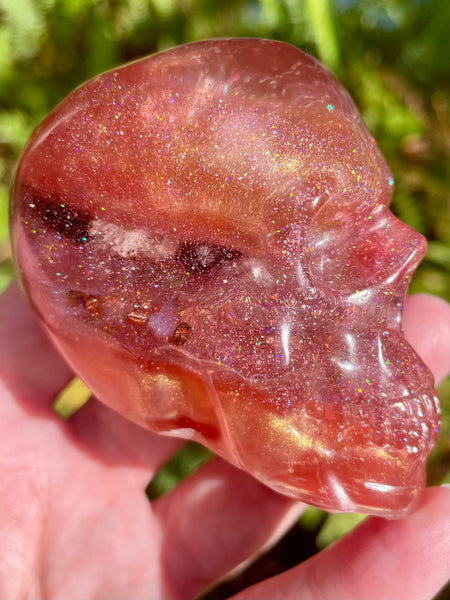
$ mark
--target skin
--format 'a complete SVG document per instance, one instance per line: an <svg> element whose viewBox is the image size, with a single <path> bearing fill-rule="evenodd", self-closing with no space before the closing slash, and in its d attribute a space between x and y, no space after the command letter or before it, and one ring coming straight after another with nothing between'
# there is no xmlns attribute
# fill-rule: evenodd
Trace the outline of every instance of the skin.
<svg viewBox="0 0 450 600"><path fill-rule="evenodd" d="M150 505L143 491L150 479L182 442L152 434L123 419L98 402L91 401L66 423L51 410L52 401L73 375L51 346L14 283L0 299L0 414L0 598L81 598L176 599L193 598L253 558L282 535L303 510L304 505L278 495L220 459L214 459L185 480L176 489ZM394 521L371 516L329 548L289 571L244 590L235 599L367 599L414 600L431 598L449 578L450 551L449 488L428 488L417 511L406 518ZM449 362L450 313L448 304L429 296L414 296L407 301L404 317L404 333L439 379L445 375Z"/></svg>

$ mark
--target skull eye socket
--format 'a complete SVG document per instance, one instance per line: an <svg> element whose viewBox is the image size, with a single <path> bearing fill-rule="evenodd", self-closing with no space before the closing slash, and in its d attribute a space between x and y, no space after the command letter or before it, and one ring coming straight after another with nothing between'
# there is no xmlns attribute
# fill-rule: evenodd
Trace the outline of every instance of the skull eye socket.
<svg viewBox="0 0 450 600"><path fill-rule="evenodd" d="M174 258L183 265L187 272L192 273L204 273L218 267L223 264L241 256L241 253L235 249L230 249L207 243L187 241L180 244Z"/></svg>
<svg viewBox="0 0 450 600"><path fill-rule="evenodd" d="M30 221L34 221L38 217L46 227L67 239L77 244L87 242L89 235L89 225L91 218L86 214L79 210L68 205L65 199L51 196L47 196L35 190L29 189L24 191L24 201L30 214Z"/></svg>

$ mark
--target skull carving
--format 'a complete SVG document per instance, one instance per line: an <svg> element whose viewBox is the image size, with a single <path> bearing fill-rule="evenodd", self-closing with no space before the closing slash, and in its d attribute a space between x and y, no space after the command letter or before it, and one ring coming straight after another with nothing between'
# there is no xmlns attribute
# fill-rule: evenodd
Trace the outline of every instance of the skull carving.
<svg viewBox="0 0 450 600"><path fill-rule="evenodd" d="M409 511L424 484L426 459L437 435L439 411L431 374L401 335L402 306L408 282L425 249L425 239L398 220L388 209L393 184L388 167L344 88L311 57L285 43L252 39L229 39L188 44L106 73L81 86L54 110L32 136L19 162L12 193L11 228L16 258L26 292L55 343L98 398L128 418L153 431L198 441L276 490L328 510L368 512L394 517Z"/></svg>

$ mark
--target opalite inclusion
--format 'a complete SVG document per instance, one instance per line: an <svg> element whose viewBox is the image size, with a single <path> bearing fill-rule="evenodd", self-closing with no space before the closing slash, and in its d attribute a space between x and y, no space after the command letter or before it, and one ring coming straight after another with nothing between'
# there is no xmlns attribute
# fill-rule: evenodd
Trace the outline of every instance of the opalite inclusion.
<svg viewBox="0 0 450 600"><path fill-rule="evenodd" d="M17 262L26 292L61 352L104 403L152 431L197 440L279 492L332 511L358 511L399 517L410 509L424 485L426 458L435 440L438 426L438 407L431 374L405 340L401 328L402 305L410 277L424 252L425 240L388 211L393 181L384 159L345 90L317 61L286 43L253 39L229 39L194 43L150 57L96 77L71 94L39 125L20 158L12 193L11 229Z"/></svg>

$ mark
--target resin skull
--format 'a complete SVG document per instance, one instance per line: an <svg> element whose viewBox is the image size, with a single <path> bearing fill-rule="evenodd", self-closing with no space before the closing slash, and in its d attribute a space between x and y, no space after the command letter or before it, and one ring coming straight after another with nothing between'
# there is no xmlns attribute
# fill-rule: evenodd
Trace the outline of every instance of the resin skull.
<svg viewBox="0 0 450 600"><path fill-rule="evenodd" d="M431 374L402 336L401 308L409 280L425 249L425 239L395 218L388 208L393 185L387 165L344 88L311 57L284 43L252 39L227 39L189 44L110 71L84 84L59 105L35 132L19 161L12 193L11 227L16 257L26 292L55 342L77 372L104 403L152 431L197 440L274 489L328 510L370 512L396 517L410 509L424 484L426 459L438 429L438 407Z"/></svg>

